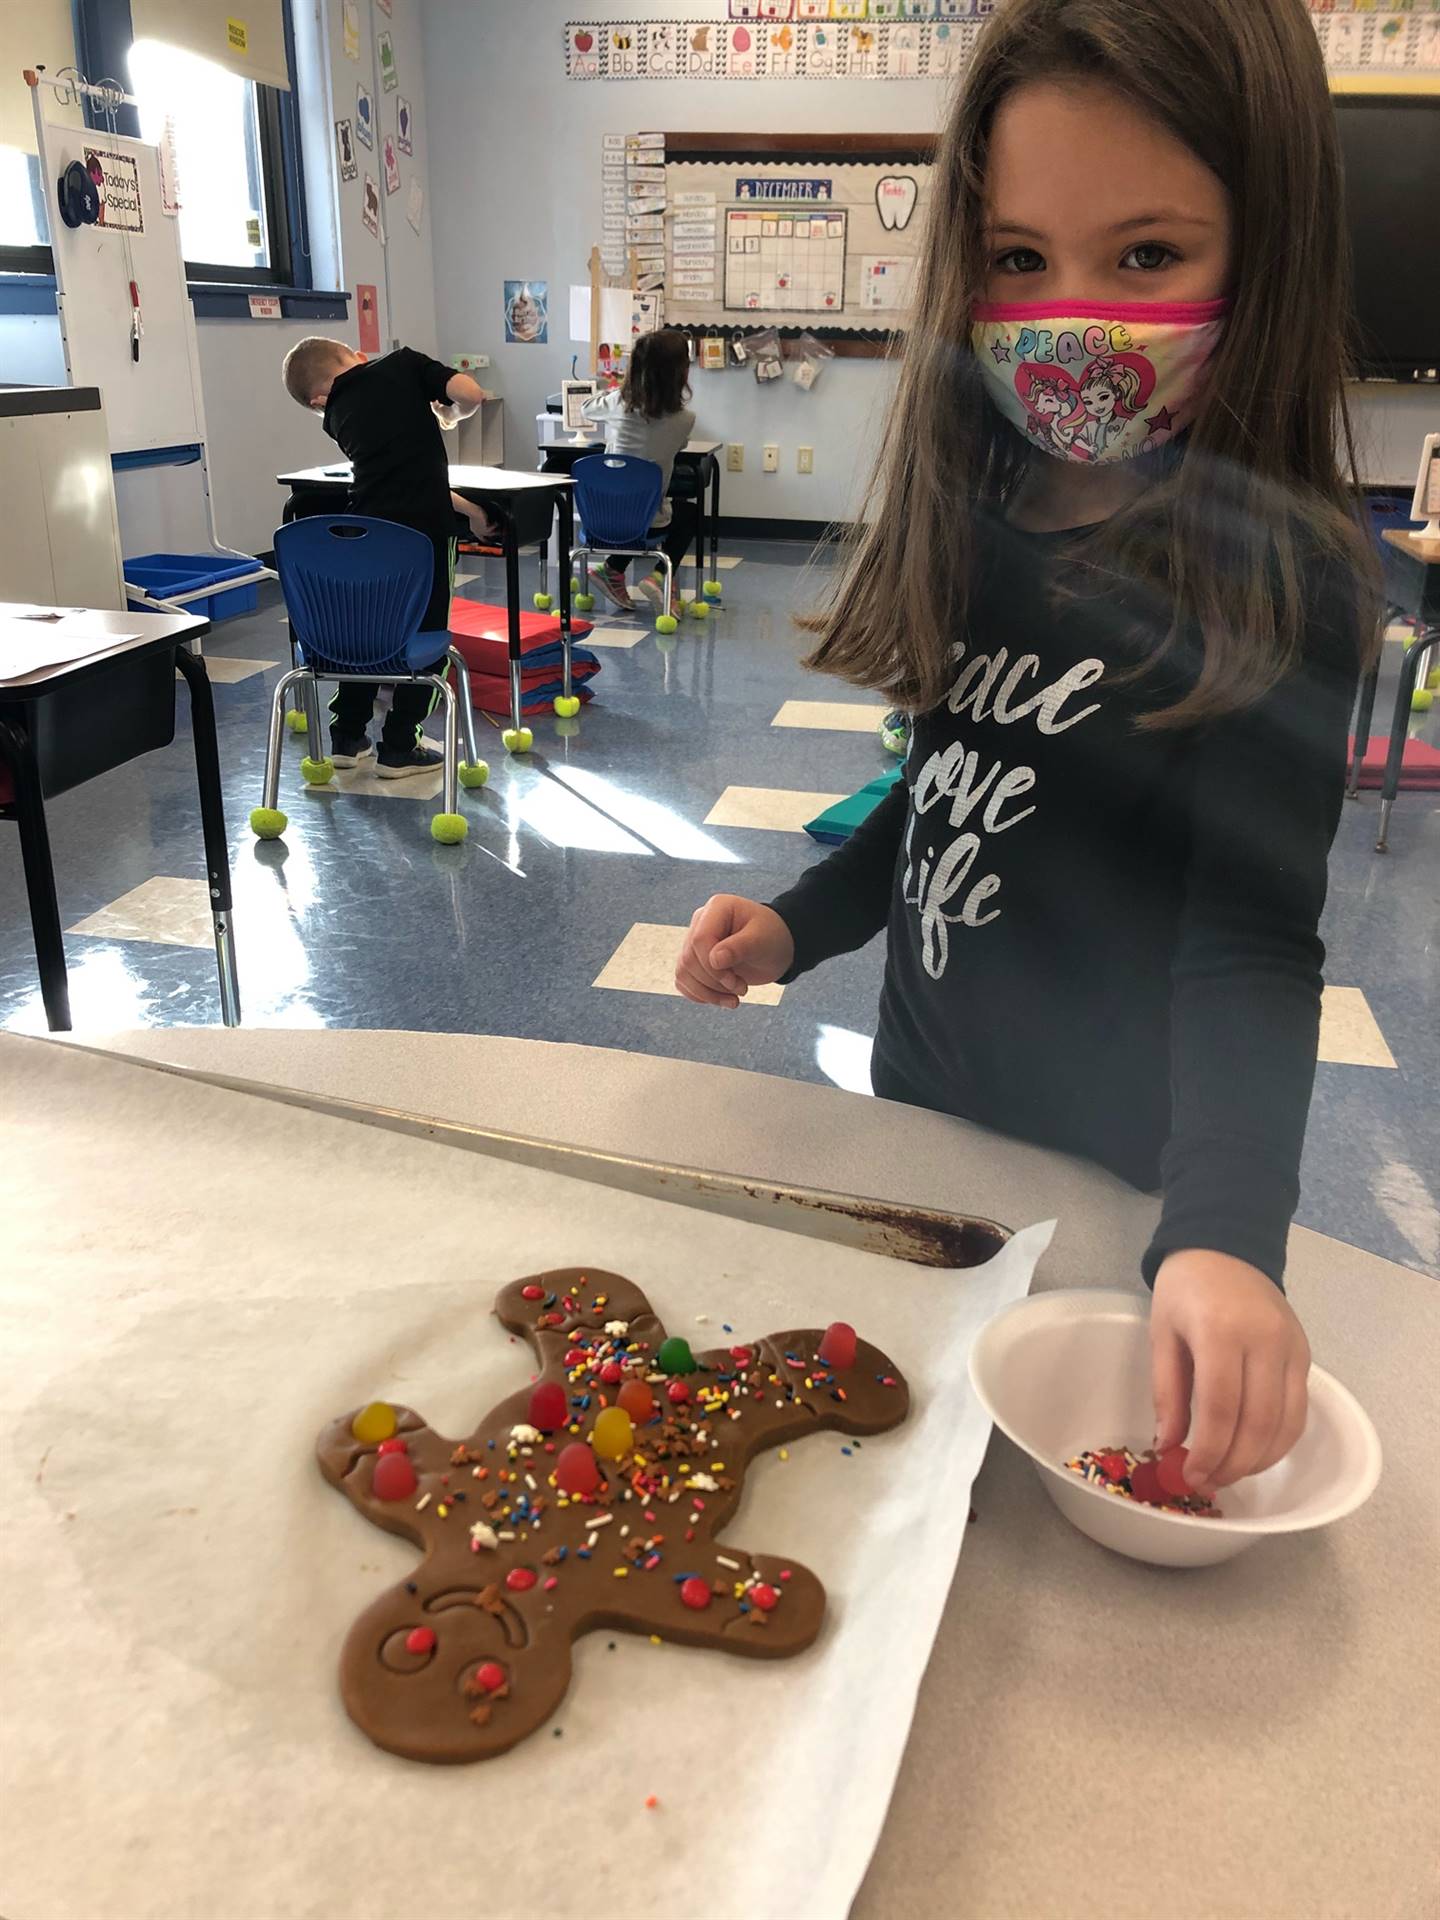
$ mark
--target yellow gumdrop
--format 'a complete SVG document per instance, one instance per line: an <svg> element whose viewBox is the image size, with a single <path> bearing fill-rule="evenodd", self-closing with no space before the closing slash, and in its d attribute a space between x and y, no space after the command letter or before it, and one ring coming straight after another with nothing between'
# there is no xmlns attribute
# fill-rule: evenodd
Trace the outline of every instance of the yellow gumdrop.
<svg viewBox="0 0 1440 1920"><path fill-rule="evenodd" d="M374 1402L365 1407L352 1421L352 1435L363 1444L375 1444L390 1438L396 1433L397 1421L394 1407L385 1402Z"/></svg>
<svg viewBox="0 0 1440 1920"><path fill-rule="evenodd" d="M592 1440L595 1453L605 1459L619 1460L633 1449L634 1430L630 1416L623 1408L616 1406L603 1410L596 1419Z"/></svg>

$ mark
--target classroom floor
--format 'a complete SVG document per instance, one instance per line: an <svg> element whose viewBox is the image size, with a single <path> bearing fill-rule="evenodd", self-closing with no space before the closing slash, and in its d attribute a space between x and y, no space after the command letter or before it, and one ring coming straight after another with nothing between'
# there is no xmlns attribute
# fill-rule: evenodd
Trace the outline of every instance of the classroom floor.
<svg viewBox="0 0 1440 1920"><path fill-rule="evenodd" d="M878 703L802 672L789 613L805 603L808 548L771 542L729 546L723 612L704 626L689 621L669 652L646 626L597 610L598 699L567 738L547 715L530 758L510 762L487 724L481 727L492 784L461 799L472 829L462 849L439 849L427 833L439 778L383 785L362 770L317 793L300 782L301 743L288 735L281 802L293 823L284 843L256 844L245 823L260 795L269 694L288 649L276 590L264 589L258 613L217 627L206 643L218 714L236 897L234 924L247 1025L458 1030L606 1045L868 1089L868 1054L881 971L880 943L730 1013L697 1008L676 997L669 981L681 927L713 890L768 897L821 853L801 831L804 820L894 763L875 737ZM1332 860L1326 1008L1299 1217L1307 1226L1440 1277L1440 966L1436 966L1440 795L1407 792L1395 808L1389 858L1373 854L1376 796L1346 806ZM219 1021L185 695L176 745L56 800L49 811L77 1032ZM43 1032L16 834L0 828L0 1027ZM500 600L499 568L463 561L460 593ZM1388 724L1399 642L1390 642L1376 725Z"/></svg>

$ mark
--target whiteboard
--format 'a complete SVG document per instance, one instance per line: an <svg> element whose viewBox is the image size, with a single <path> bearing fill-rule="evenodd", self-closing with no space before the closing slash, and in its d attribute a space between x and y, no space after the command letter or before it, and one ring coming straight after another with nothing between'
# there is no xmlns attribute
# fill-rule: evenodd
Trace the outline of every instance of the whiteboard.
<svg viewBox="0 0 1440 1920"><path fill-rule="evenodd" d="M158 148L132 138L41 122L41 161L69 383L101 389L113 454L205 441L195 322L186 279L178 220L162 212ZM68 228L59 216L55 183L71 161L83 162L86 147L134 159L144 231L133 233L110 231L97 225ZM144 330L138 363L132 358L130 279L138 286Z"/></svg>

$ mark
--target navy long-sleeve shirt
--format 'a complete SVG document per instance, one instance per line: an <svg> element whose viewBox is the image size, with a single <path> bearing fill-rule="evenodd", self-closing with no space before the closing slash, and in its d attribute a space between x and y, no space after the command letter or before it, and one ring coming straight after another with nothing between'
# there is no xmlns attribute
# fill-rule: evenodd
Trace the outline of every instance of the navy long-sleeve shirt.
<svg viewBox="0 0 1440 1920"><path fill-rule="evenodd" d="M915 723L903 780L849 841L773 903L796 939L795 975L889 930L873 1070L876 1094L961 1116L1030 1141L1089 1156L1144 1190L1163 1189L1163 1215L1143 1265L1149 1280L1170 1251L1198 1247L1233 1254L1280 1281L1316 1059L1323 951L1317 930L1343 790L1347 728L1358 673L1350 619L1317 594L1301 666L1249 711L1193 730L1137 731L1134 720L1156 697L1154 683L1127 681L1116 626L1094 602L1058 613L1046 581L1064 538L1003 529L973 604L948 701Z"/></svg>

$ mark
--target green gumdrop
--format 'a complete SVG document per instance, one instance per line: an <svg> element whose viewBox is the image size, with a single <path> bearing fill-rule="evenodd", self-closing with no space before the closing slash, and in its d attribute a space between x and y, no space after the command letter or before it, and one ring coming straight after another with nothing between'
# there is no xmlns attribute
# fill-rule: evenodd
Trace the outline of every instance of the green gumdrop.
<svg viewBox="0 0 1440 1920"><path fill-rule="evenodd" d="M462 814L441 812L433 816L430 825L431 836L440 844L453 845L462 842L468 833L468 822Z"/></svg>
<svg viewBox="0 0 1440 1920"><path fill-rule="evenodd" d="M252 810L250 817L250 827L257 837L263 840L277 840L284 832L288 823L287 817L282 811L260 807Z"/></svg>
<svg viewBox="0 0 1440 1920"><path fill-rule="evenodd" d="M657 1356L657 1364L660 1371L673 1375L687 1374L694 1371L696 1364L688 1341L678 1336L671 1336L662 1343Z"/></svg>

